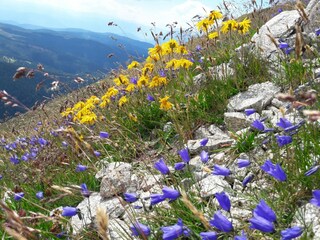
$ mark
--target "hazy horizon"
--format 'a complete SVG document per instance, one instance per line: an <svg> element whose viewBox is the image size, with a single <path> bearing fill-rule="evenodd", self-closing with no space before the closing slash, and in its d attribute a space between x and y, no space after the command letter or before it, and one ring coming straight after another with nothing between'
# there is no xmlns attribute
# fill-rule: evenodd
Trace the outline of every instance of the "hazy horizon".
<svg viewBox="0 0 320 240"><path fill-rule="evenodd" d="M96 0L92 1L88 0L57 0L53 1L47 0L2 0L0 11L0 22L13 23L21 25L33 25L46 28L55 29L61 29L74 28L88 30L96 32L111 32L139 40L150 41L150 29L153 28L151 22L156 22L156 28L153 30L160 31L166 29L165 25L172 22L177 21L179 26L186 28L188 27L187 22L191 23L192 17L196 15L204 15L211 10L216 9L218 5L222 3L222 0L151 0ZM118 26L108 26L108 22L114 22ZM141 31L137 31L137 27L141 27ZM144 36L146 32L149 36Z"/></svg>

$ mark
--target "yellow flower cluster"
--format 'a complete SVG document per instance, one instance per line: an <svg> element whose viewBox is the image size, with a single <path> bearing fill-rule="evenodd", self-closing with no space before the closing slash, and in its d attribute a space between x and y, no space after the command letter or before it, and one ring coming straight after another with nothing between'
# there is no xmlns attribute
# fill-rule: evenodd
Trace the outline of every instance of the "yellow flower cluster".
<svg viewBox="0 0 320 240"><path fill-rule="evenodd" d="M149 52L148 50L149 55L147 59L147 62L152 62L152 61L156 62L162 58L162 57L167 55L176 53L179 54L188 54L188 52L185 46L184 45L180 45L176 40L172 39L166 42L161 45L160 44L156 44L153 48L149 48Z"/></svg>
<svg viewBox="0 0 320 240"><path fill-rule="evenodd" d="M92 96L85 101L80 101L71 108L68 108L60 114L64 117L72 116L73 120L85 124L93 124L99 119L103 119L103 116L96 117L95 111L97 104L100 108L104 108L108 106L117 99L117 106L120 108L129 102L129 95L123 94L120 95L120 91L129 93L142 92L145 88L154 89L168 84L168 79L162 74L155 74L156 62L161 59L161 60L165 65L166 69L172 69L176 70L181 68L188 69L194 64L190 61L182 56L189 53L188 52L185 46L180 44L176 40L172 39L161 44L157 44L152 48L149 49L149 55L144 65L136 61L132 61L127 67L129 74L119 74L113 80L114 86L109 87L105 93L100 99L96 96ZM159 99L160 109L167 111L173 107L173 105L169 100L169 95ZM135 122L137 121L137 117L129 112L128 114L130 119ZM219 17L212 14L210 22ZM180 55L180 59L172 58ZM128 76L132 73L135 76Z"/></svg>
<svg viewBox="0 0 320 240"><path fill-rule="evenodd" d="M97 119L97 115L92 111L95 109L96 105L100 103L100 99L96 96L92 96L84 102L80 101L73 106L73 108L68 108L63 112L60 114L64 117L71 116L73 116L73 121L79 121L80 123L87 124L91 124L91 125L95 123Z"/></svg>
<svg viewBox="0 0 320 240"><path fill-rule="evenodd" d="M218 22L216 21L223 18L223 16L220 11L211 11L208 17L205 18L199 21L196 25L199 31L203 31L207 33L209 39L215 39L219 37L219 32L215 31L214 32L210 32L211 27L216 23ZM220 30L223 34L233 31L237 31L241 34L244 34L248 32L250 28L251 23L250 19L245 18L243 21L239 22L233 19L227 20L222 22L222 26Z"/></svg>
<svg viewBox="0 0 320 240"><path fill-rule="evenodd" d="M207 33L209 33L208 32L212 25L214 25L215 22L223 17L222 13L220 11L216 11L214 10L210 12L209 16L198 22L196 25L199 31L203 31Z"/></svg>
<svg viewBox="0 0 320 240"><path fill-rule="evenodd" d="M168 101L170 97L168 96L163 97L165 98L160 98L159 103L160 101L160 109L165 110L165 111L170 110L173 106L173 104L169 101Z"/></svg>

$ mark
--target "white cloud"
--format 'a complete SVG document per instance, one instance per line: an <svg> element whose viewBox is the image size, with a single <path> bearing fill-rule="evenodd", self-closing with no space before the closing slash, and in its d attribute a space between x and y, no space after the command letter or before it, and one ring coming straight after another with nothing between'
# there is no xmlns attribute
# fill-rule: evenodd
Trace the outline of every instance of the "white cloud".
<svg viewBox="0 0 320 240"><path fill-rule="evenodd" d="M138 25L150 25L151 22L156 22L158 26L163 26L168 23L172 23L173 21L177 21L181 24L189 22L192 17L197 14L204 14L203 8L209 10L214 7L213 5L209 6L204 3L214 2L213 1L207 0L188 0L186 1L176 0L101 0L26 0L14 0L18 3L24 3L36 7L33 9L45 9L50 15L50 9L58 10L62 14L79 15L83 14L86 15L90 14L97 16L97 15L105 17L109 19L118 19L131 22Z"/></svg>

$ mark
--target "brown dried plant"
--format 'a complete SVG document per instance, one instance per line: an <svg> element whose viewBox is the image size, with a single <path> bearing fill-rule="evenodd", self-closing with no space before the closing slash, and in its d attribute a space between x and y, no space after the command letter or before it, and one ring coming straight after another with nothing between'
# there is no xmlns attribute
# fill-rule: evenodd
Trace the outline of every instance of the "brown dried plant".
<svg viewBox="0 0 320 240"><path fill-rule="evenodd" d="M109 240L108 233L107 235L109 223L109 218L106 212L106 209L102 208L103 207L98 207L96 213L96 219L97 229L100 237L104 240Z"/></svg>

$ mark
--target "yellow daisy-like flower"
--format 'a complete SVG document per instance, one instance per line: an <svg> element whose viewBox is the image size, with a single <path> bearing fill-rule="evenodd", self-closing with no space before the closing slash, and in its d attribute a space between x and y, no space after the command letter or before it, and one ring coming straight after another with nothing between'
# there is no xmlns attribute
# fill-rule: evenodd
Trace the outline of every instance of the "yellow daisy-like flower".
<svg viewBox="0 0 320 240"><path fill-rule="evenodd" d="M119 103L120 108L121 107L126 103L128 102L128 100L126 96L122 96L119 100L118 105Z"/></svg>
<svg viewBox="0 0 320 240"><path fill-rule="evenodd" d="M191 60L185 59L179 59L181 60L177 60L179 61L178 65L180 66L178 67L182 67L187 69L193 65L193 62L189 61Z"/></svg>
<svg viewBox="0 0 320 240"><path fill-rule="evenodd" d="M212 11L211 11L208 17L209 20L215 20L222 19L223 17L222 13L220 11L214 10Z"/></svg>
<svg viewBox="0 0 320 240"><path fill-rule="evenodd" d="M73 115L74 113L72 108L67 108L65 111L61 112L61 116L64 117L66 117L70 115Z"/></svg>
<svg viewBox="0 0 320 240"><path fill-rule="evenodd" d="M244 34L248 32L250 28L251 24L251 20L246 18L244 20L238 23L238 32L242 34Z"/></svg>
<svg viewBox="0 0 320 240"><path fill-rule="evenodd" d="M165 110L165 111L170 110L173 106L173 104L172 103L168 101L169 97L170 96L165 96L164 98L160 98L159 103L160 101L160 109Z"/></svg>
<svg viewBox="0 0 320 240"><path fill-rule="evenodd" d="M137 116L135 114L129 113L129 117L132 121L137 122L138 120Z"/></svg>
<svg viewBox="0 0 320 240"><path fill-rule="evenodd" d="M175 53L182 54L188 54L188 52L185 46L181 45L180 45L175 49Z"/></svg>
<svg viewBox="0 0 320 240"><path fill-rule="evenodd" d="M124 85L128 85L130 82L127 76L120 74L118 78L116 78L113 80L114 82L117 86Z"/></svg>
<svg viewBox="0 0 320 240"><path fill-rule="evenodd" d="M75 111L80 109L84 107L85 103L82 101L80 101L73 106L73 110L75 110Z"/></svg>
<svg viewBox="0 0 320 240"><path fill-rule="evenodd" d="M158 86L166 85L167 83L167 79L164 77L155 76L149 84L149 88L160 87Z"/></svg>
<svg viewBox="0 0 320 240"><path fill-rule="evenodd" d="M179 60L176 59L171 59L168 63L167 61L166 68L175 68L176 64L177 66L177 61Z"/></svg>
<svg viewBox="0 0 320 240"><path fill-rule="evenodd" d="M199 31L209 32L208 31L209 29L214 22L213 21L208 19L209 18L206 18L202 20L197 23L196 25Z"/></svg>
<svg viewBox="0 0 320 240"><path fill-rule="evenodd" d="M146 63L142 69L142 75L144 75L144 76L148 74L149 72L149 74L152 73L153 69L154 69L154 65L151 63Z"/></svg>
<svg viewBox="0 0 320 240"><path fill-rule="evenodd" d="M105 95L100 99L105 100L105 98L110 98L117 95L119 92L115 87L110 87L105 94Z"/></svg>
<svg viewBox="0 0 320 240"><path fill-rule="evenodd" d="M106 98L106 99L101 102L99 106L102 108L105 108L111 101L111 100Z"/></svg>
<svg viewBox="0 0 320 240"><path fill-rule="evenodd" d="M216 32L211 32L208 36L209 39L215 39L219 37L219 33L215 31Z"/></svg>
<svg viewBox="0 0 320 240"><path fill-rule="evenodd" d="M82 118L81 116L80 123L85 124L89 124L91 125L95 123L97 119L97 117L95 113L91 112L90 114L86 115L85 114Z"/></svg>
<svg viewBox="0 0 320 240"><path fill-rule="evenodd" d="M144 76L144 75L140 77L137 82L138 87L147 86L149 82L149 77L148 76Z"/></svg>
<svg viewBox="0 0 320 240"><path fill-rule="evenodd" d="M136 61L132 61L127 67L127 69L137 68L140 64L138 64L140 63Z"/></svg>
<svg viewBox="0 0 320 240"><path fill-rule="evenodd" d="M128 92L132 92L135 88L135 84L131 83L126 87L125 91L126 90Z"/></svg>
<svg viewBox="0 0 320 240"><path fill-rule="evenodd" d="M221 32L223 33L227 33L232 30L237 30L238 24L234 19L230 19L230 20L225 21L222 23Z"/></svg>
<svg viewBox="0 0 320 240"><path fill-rule="evenodd" d="M172 39L167 42L163 43L162 47L163 49L163 55L169 54L174 52L175 49L179 47L179 45L177 41L173 39Z"/></svg>
<svg viewBox="0 0 320 240"><path fill-rule="evenodd" d="M160 60L160 59L159 55L150 55L146 58L146 62L149 63L156 62Z"/></svg>
<svg viewBox="0 0 320 240"><path fill-rule="evenodd" d="M90 98L86 100L86 104L92 103L93 104L97 104L101 101L100 100L99 98L95 96L91 96Z"/></svg>
<svg viewBox="0 0 320 240"><path fill-rule="evenodd" d="M163 52L162 46L158 44L156 44L153 48L149 48L148 50L148 54L151 56L152 55L162 55L162 50Z"/></svg>

